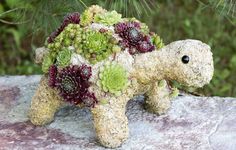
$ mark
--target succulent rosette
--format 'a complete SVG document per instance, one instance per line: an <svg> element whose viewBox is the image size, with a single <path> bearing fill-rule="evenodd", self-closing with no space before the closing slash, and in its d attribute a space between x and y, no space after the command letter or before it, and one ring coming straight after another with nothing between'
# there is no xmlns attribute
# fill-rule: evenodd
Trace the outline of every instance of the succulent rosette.
<svg viewBox="0 0 236 150"><path fill-rule="evenodd" d="M141 53L149 52L154 50L155 48L155 47L150 39L149 35L146 34L141 31L142 27L140 23L135 21L130 21L132 22L122 22L115 25L115 31L122 39L120 42L123 48L129 48L129 50L130 54Z"/></svg>
<svg viewBox="0 0 236 150"><path fill-rule="evenodd" d="M127 88L128 84L128 76L126 71L121 65L114 63L107 63L105 66L100 69L99 79L98 84L105 92L109 92L118 96L122 93L123 90Z"/></svg>
<svg viewBox="0 0 236 150"><path fill-rule="evenodd" d="M114 11L104 13L102 14L96 14L94 17L94 22L101 23L107 25L113 25L121 21L122 19L122 15L113 10Z"/></svg>
<svg viewBox="0 0 236 150"><path fill-rule="evenodd" d="M57 88L59 91L59 95L62 96L64 100L71 103L76 105L81 103L89 107L94 107L97 102L95 95L88 90L89 86L90 86L89 79L92 74L91 67L83 64L84 65L78 66L68 66L60 70L58 70L56 66L52 65L49 70L49 86L53 88Z"/></svg>
<svg viewBox="0 0 236 150"><path fill-rule="evenodd" d="M95 64L95 63L105 59L115 51L117 51L117 45L114 44L117 43L116 39L113 38L111 34L111 33L104 31L106 32L102 32L94 30L89 29L87 30L86 30L82 38L81 46L77 51L77 53L81 54L86 58L93 64Z"/></svg>

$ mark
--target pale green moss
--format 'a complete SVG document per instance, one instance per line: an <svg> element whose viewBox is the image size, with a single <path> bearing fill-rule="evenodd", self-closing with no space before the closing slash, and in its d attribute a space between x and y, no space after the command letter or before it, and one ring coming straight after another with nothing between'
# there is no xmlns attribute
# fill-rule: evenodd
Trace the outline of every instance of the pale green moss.
<svg viewBox="0 0 236 150"><path fill-rule="evenodd" d="M121 22L122 18L122 15L118 13L115 11L111 11L101 14L96 14L94 17L94 22L101 23L107 25L113 25L119 22Z"/></svg>
<svg viewBox="0 0 236 150"><path fill-rule="evenodd" d="M128 78L126 70L120 65L115 63L109 63L104 66L104 67L100 69L100 73L99 75L100 81L99 79L98 84L105 92L109 92L116 95L117 96L121 94L123 90L127 88L128 84Z"/></svg>

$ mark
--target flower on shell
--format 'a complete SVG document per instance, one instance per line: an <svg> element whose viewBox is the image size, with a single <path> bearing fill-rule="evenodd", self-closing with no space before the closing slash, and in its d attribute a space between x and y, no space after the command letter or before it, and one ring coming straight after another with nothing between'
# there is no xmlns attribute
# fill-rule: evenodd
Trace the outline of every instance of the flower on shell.
<svg viewBox="0 0 236 150"><path fill-rule="evenodd" d="M102 91L109 92L116 95L117 96L121 95L122 91L127 88L128 84L128 76L126 71L122 66L118 64L113 62L114 63L107 63L100 69L98 85L104 90Z"/></svg>
<svg viewBox="0 0 236 150"><path fill-rule="evenodd" d="M56 79L56 84L55 84L59 91L59 95L62 96L64 100L71 103L76 105L82 103L86 104L87 106L91 106L93 107L97 102L97 100L94 94L92 93L90 93L88 89L90 85L88 80L91 75L91 72L87 73L85 78L84 70L82 70L86 68L86 72L89 71L90 71L89 66L84 67L86 66L81 67L77 66L68 66L59 71L57 76ZM83 73L83 77L82 75Z"/></svg>
<svg viewBox="0 0 236 150"><path fill-rule="evenodd" d="M58 66L63 68L64 67L68 66L70 63L72 52L71 50L67 49L63 49L63 50L58 52L57 57L57 61L56 62Z"/></svg>
<svg viewBox="0 0 236 150"><path fill-rule="evenodd" d="M118 13L115 11L111 11L101 14L96 14L94 17L94 22L101 23L107 25L113 25L121 21L122 15Z"/></svg>

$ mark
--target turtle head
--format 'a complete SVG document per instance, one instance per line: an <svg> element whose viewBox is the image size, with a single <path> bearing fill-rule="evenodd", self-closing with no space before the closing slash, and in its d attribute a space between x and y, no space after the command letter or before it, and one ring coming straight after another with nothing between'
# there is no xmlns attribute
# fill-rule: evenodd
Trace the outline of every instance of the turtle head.
<svg viewBox="0 0 236 150"><path fill-rule="evenodd" d="M186 86L199 87L201 87L209 83L212 78L214 70L213 63L213 59L211 49L208 45L197 40L181 40L183 41L178 41L171 43L164 48L166 52L164 57L168 60L167 65L166 73L166 78L173 80L175 80L180 83Z"/></svg>

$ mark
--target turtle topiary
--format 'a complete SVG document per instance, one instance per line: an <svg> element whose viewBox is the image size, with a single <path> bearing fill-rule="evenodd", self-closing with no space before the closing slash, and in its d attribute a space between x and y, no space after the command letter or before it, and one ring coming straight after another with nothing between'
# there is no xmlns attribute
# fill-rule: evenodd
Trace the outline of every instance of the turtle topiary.
<svg viewBox="0 0 236 150"><path fill-rule="evenodd" d="M160 115L166 112L170 106L172 98L178 96L178 89L169 86L167 81L176 81L186 86L201 87L209 83L213 75L213 61L211 49L208 45L196 40L187 39L173 42L165 46L160 38L157 34L150 32L147 26L136 19L132 18L122 18L120 14L114 11L109 12L98 6L91 6L81 14L73 13L66 16L61 26L53 33L49 36L48 41L45 47L36 50L36 63L42 63L42 68L45 73L34 96L33 96L30 108L29 115L31 122L36 125L43 125L51 122L57 110L66 103L90 108L94 119L94 124L98 140L104 147L115 148L119 146L127 139L129 134L128 125L128 120L125 114L126 104L134 95L145 94L146 98L145 103L145 108L149 111Z"/></svg>

